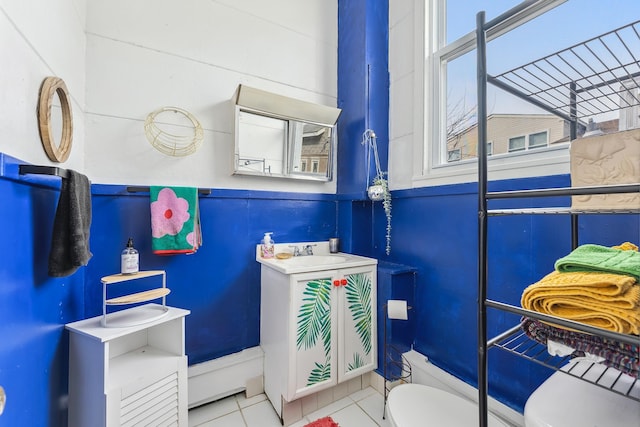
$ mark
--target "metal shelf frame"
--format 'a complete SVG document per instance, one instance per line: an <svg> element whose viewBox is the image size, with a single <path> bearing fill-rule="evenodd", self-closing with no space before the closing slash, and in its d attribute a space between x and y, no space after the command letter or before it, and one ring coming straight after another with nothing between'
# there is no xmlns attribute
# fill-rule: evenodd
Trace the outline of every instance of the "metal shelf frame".
<svg viewBox="0 0 640 427"><path fill-rule="evenodd" d="M498 347L556 370L567 361L546 355L546 347L518 333L519 325L490 340L487 336L487 309L496 309L552 322L556 324L634 344L640 344L640 338L611 332L487 299L488 265L488 216L523 214L571 214L572 248L578 247L578 216L584 214L606 214L639 213L633 210L615 211L581 211L561 208L488 209L488 200L640 192L640 183L620 186L565 188L496 192L487 192L487 84L490 83L570 122L570 139L576 139L580 119L640 105L640 53L634 51L640 40L640 20L496 76L488 75L486 63L486 37L524 10L535 5L535 1L527 0L487 23L483 10L476 15L477 80L478 102L478 253L478 396L479 426L488 427L488 349ZM605 384L598 380L596 384L627 395L633 386L621 391L617 385ZM566 372L580 378L586 376Z"/></svg>

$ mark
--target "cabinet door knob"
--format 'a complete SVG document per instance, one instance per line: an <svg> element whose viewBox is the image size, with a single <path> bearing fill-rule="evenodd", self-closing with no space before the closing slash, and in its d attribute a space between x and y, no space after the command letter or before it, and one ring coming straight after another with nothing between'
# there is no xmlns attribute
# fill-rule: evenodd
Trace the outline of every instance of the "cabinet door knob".
<svg viewBox="0 0 640 427"><path fill-rule="evenodd" d="M342 280L341 278L340 285L344 286L347 285L347 279L343 278Z"/></svg>
<svg viewBox="0 0 640 427"><path fill-rule="evenodd" d="M339 287L340 285L340 280L337 280L337 279L333 281L334 286Z"/></svg>

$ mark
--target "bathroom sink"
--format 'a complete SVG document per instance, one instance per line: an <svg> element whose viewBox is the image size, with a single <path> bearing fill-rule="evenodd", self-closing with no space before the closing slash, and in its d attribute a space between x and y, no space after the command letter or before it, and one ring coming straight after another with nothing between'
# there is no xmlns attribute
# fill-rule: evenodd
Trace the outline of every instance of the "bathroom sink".
<svg viewBox="0 0 640 427"><path fill-rule="evenodd" d="M313 255L311 256L304 256L294 257L284 261L289 264L299 266L331 266L337 264L344 263L348 258L344 256L334 255Z"/></svg>
<svg viewBox="0 0 640 427"><path fill-rule="evenodd" d="M275 244L275 254L284 253L292 254L292 248L296 246L300 248L309 245L313 248L313 255L305 255L297 256L286 259L280 259L277 257L267 259L261 258L260 245L256 245L256 260L264 266L284 274L291 274L329 270L350 268L377 264L377 259L341 252L334 254L329 252L329 246L328 241L322 241L320 242L308 242L286 243Z"/></svg>

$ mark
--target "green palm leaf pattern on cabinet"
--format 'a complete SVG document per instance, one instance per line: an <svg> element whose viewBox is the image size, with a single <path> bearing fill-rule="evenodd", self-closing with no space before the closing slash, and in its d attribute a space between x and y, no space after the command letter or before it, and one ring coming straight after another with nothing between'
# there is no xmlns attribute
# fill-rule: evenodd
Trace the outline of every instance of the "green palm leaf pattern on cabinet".
<svg viewBox="0 0 640 427"><path fill-rule="evenodd" d="M348 372L359 368L365 365L365 361L360 354L356 352L353 356L353 360L352 362L348 364L347 368Z"/></svg>
<svg viewBox="0 0 640 427"><path fill-rule="evenodd" d="M303 348L307 349L312 347L316 344L318 337L321 337L324 344L325 354L329 354L330 350L331 327L330 318L330 303L331 283L330 279L320 279L307 282L305 290L303 292L303 303L300 308L298 315L297 328L297 349Z"/></svg>
<svg viewBox="0 0 640 427"><path fill-rule="evenodd" d="M307 387L330 379L331 370L331 366L330 361L328 356L324 364L321 364L317 362L315 363L316 367L312 370L308 378L307 383Z"/></svg>
<svg viewBox="0 0 640 427"><path fill-rule="evenodd" d="M297 349L308 349L314 347L320 338L322 341L324 352L326 358L324 363L315 363L316 367L311 372L308 379L308 385L312 385L316 383L324 381L330 378L331 368L330 360L331 344L331 308L330 304L331 288L331 279L319 279L307 281L303 295L302 304L299 310L297 318Z"/></svg>
<svg viewBox="0 0 640 427"><path fill-rule="evenodd" d="M371 283L369 275L361 273L349 275L347 279L346 294L346 298L355 326L356 332L360 338L366 355L370 354L372 343L372 337L371 288Z"/></svg>

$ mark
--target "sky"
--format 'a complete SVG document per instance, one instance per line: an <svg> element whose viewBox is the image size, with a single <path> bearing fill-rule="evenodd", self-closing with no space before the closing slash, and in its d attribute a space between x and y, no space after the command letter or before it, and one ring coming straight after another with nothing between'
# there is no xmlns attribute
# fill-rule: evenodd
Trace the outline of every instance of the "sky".
<svg viewBox="0 0 640 427"><path fill-rule="evenodd" d="M489 74L496 75L625 25L640 19L640 0L569 0L559 6L499 38L489 43L487 47L487 69ZM449 41L475 30L476 24L476 15L479 10L484 10L488 21L518 4L520 0L447 0L447 40ZM469 105L476 105L476 57L474 51L449 64L447 93L453 99L466 98ZM487 102L489 113L524 112L542 112L528 104L502 92L489 87ZM640 44L635 44L630 47L640 56Z"/></svg>

